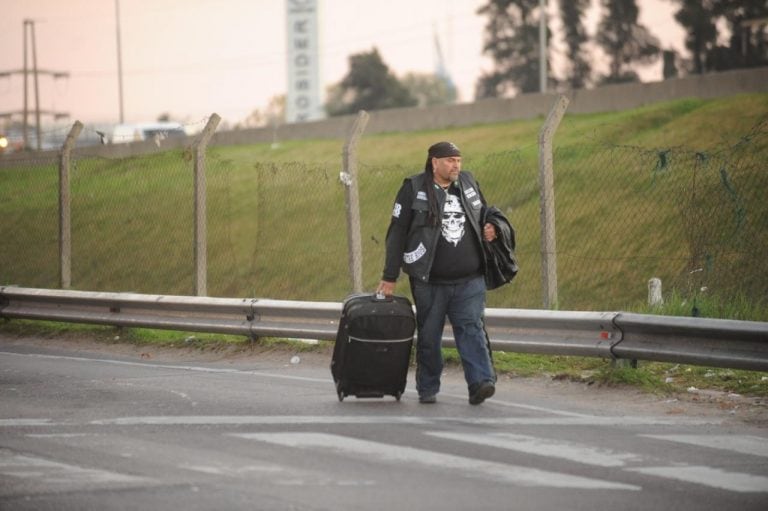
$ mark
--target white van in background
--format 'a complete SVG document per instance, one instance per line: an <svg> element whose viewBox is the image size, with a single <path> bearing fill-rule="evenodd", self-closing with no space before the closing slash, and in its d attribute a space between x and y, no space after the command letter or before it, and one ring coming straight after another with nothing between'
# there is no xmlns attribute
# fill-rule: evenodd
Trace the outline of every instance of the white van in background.
<svg viewBox="0 0 768 511"><path fill-rule="evenodd" d="M180 123L170 122L155 122L153 123L119 124L115 126L109 139L109 143L124 143L140 141L153 141L157 144L168 138L187 137L183 127Z"/></svg>

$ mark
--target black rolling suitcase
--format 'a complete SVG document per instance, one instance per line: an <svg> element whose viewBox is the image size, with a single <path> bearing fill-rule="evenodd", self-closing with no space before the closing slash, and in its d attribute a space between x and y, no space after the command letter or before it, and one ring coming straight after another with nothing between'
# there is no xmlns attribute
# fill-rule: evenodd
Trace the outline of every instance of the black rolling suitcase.
<svg viewBox="0 0 768 511"><path fill-rule="evenodd" d="M344 302L331 364L331 369L339 400L349 395L359 397L381 397L391 394L399 401L405 388L416 323L411 303L406 297L399 296L385 297L372 294L355 294L348 297Z"/></svg>

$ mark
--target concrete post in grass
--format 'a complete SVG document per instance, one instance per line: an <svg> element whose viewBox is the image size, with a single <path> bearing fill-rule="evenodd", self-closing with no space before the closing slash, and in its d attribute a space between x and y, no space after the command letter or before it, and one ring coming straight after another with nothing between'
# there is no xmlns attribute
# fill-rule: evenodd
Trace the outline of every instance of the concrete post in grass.
<svg viewBox="0 0 768 511"><path fill-rule="evenodd" d="M658 278L651 278L648 282L648 306L652 308L657 307L663 305L662 288L662 281Z"/></svg>
<svg viewBox="0 0 768 511"><path fill-rule="evenodd" d="M213 134L221 119L219 115L213 112L193 148L194 156L194 189L195 223L194 241L195 279L195 296L207 296L207 189L205 171L205 155L207 146Z"/></svg>
<svg viewBox="0 0 768 511"><path fill-rule="evenodd" d="M76 120L66 138L59 155L59 272L61 289L69 289L71 285L71 203L70 186L71 154L77 139L83 128L83 124Z"/></svg>
<svg viewBox="0 0 768 511"><path fill-rule="evenodd" d="M345 201L347 224L349 266L353 292L363 292L363 284L362 247L358 179L357 156L357 145L364 131L369 119L369 113L361 110L358 115L344 145L343 152L343 165L340 177L341 181L345 188Z"/></svg>

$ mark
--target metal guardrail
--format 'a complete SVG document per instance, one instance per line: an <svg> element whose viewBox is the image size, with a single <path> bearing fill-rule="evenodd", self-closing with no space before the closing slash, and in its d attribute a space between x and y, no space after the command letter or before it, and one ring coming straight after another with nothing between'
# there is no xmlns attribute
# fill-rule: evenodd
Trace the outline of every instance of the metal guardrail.
<svg viewBox="0 0 768 511"><path fill-rule="evenodd" d="M648 315L619 312L586 312L488 308L486 312L486 324L493 350L498 351L660 361L764 371L768 371L768 323L758 322ZM0 286L0 318L29 319L241 335L251 337L274 337L304 339L335 340L342 303L331 302L291 301L263 299L239 299L55 290ZM442 341L445 346L454 346L453 338L448 327Z"/></svg>

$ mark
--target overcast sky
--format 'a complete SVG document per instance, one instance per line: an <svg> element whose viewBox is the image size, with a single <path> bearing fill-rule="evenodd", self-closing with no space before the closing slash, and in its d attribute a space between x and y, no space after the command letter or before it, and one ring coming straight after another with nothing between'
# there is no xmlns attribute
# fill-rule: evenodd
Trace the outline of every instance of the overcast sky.
<svg viewBox="0 0 768 511"><path fill-rule="evenodd" d="M230 125L241 122L255 109L263 109L272 97L285 93L286 64L285 0L119 0L122 55L124 112L126 122L154 121L163 112L184 123L198 123L215 111ZM459 89L461 102L472 101L478 75L492 66L481 54L484 20L475 13L484 0L320 0L321 81L325 86L339 82L348 71L348 56L377 47L387 65L400 77L409 72L433 73L435 67L434 34L441 40L447 67ZM70 122L76 119L87 124L117 122L119 118L115 0L0 0L0 72L23 69L23 19L35 19L38 69L69 72L69 78L55 80L49 76L40 76L40 102L43 109L70 113ZM669 0L639 0L642 21L661 41L663 47L683 51L683 33L672 17L673 5ZM21 73L0 79L0 112L21 110L23 103L23 79ZM641 73L645 80L661 79L661 62ZM594 35L599 13L593 9L587 28ZM553 42L555 57L562 52L558 38ZM30 78L29 106L34 106L34 95ZM556 2L549 0L549 11L555 13Z"/></svg>

